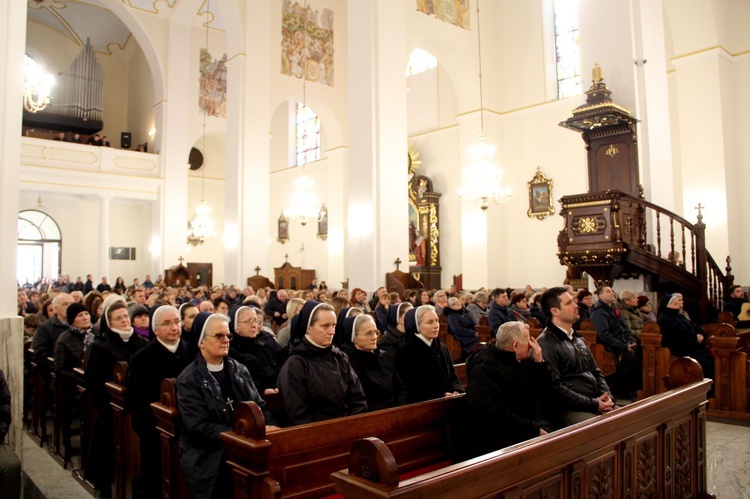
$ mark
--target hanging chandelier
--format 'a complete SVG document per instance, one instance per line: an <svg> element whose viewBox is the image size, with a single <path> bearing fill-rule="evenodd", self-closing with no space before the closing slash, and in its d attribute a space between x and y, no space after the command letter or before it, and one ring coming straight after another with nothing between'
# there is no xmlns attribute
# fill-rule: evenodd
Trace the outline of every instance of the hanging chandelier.
<svg viewBox="0 0 750 499"><path fill-rule="evenodd" d="M479 0L477 0L477 27L480 105L480 131L477 144L470 149L471 163L464 171L464 181L459 190L459 197L478 206L485 212L488 208L491 201L497 204L506 203L511 198L511 189L502 187L503 172L494 160L495 152L495 147L487 142L487 136L484 131L483 110L484 112L483 97L482 64L481 47L481 35L479 19Z"/></svg>
<svg viewBox="0 0 750 499"><path fill-rule="evenodd" d="M32 113L35 113L44 110L50 102L51 98L51 87L54 83L54 78L50 73L45 73L41 67L34 59L25 54L24 73L23 104L25 109Z"/></svg>
<svg viewBox="0 0 750 499"><path fill-rule="evenodd" d="M201 200L196 208L192 219L187 222L187 242L194 247L204 243L207 239L215 237L216 233L215 228L215 222L210 215L212 208L205 203L205 171L207 166L206 131L207 106L204 104L204 110L202 128L202 147L203 159L201 185ZM210 0L206 4L206 29L205 50L208 55L208 49Z"/></svg>
<svg viewBox="0 0 750 499"><path fill-rule="evenodd" d="M294 221L298 221L304 226L310 221L318 221L321 215L321 211L318 207L320 204L317 196L314 191L315 182L309 175L303 162L300 176L294 182L294 191L290 197L290 207L282 211L283 215L290 220ZM305 0L304 7L303 42L303 68L307 68L307 3ZM302 91L303 99L302 106L305 111L307 110L306 101L306 71L303 69L302 82Z"/></svg>

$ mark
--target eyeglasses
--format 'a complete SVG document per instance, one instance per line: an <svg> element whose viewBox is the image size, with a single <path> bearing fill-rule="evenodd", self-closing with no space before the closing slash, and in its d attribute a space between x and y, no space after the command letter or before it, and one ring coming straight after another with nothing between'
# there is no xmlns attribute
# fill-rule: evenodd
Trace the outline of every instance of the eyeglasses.
<svg viewBox="0 0 750 499"><path fill-rule="evenodd" d="M357 333L357 335L363 336L369 338L377 338L380 334L380 332L376 330L377 331L373 331L362 333Z"/></svg>
<svg viewBox="0 0 750 499"><path fill-rule="evenodd" d="M226 340L231 341L233 337L233 334L217 333L219 334L209 335L205 335L208 337L212 337L217 339L221 342L223 342L226 338Z"/></svg>
<svg viewBox="0 0 750 499"><path fill-rule="evenodd" d="M252 324L261 325L263 324L263 320L247 320L243 321L238 321L239 324L247 324L254 325Z"/></svg>
<svg viewBox="0 0 750 499"><path fill-rule="evenodd" d="M158 324L158 327L163 327L165 328L173 326L179 327L181 326L181 322L180 318L172 321L166 321L160 324Z"/></svg>

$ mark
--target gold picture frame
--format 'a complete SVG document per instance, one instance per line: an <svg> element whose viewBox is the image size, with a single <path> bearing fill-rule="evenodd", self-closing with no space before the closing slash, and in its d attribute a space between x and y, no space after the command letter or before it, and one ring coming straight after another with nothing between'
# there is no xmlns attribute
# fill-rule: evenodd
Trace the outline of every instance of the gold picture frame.
<svg viewBox="0 0 750 499"><path fill-rule="evenodd" d="M529 218L535 217L539 220L543 220L546 216L554 214L555 210L552 201L552 179L546 177L541 171L540 167L537 167L536 173L531 181L527 182L527 186L529 198L529 207L527 214Z"/></svg>
<svg viewBox="0 0 750 499"><path fill-rule="evenodd" d="M283 211L282 211L278 220L278 232L277 241L281 243L281 244L285 244L289 239L289 220L285 215Z"/></svg>

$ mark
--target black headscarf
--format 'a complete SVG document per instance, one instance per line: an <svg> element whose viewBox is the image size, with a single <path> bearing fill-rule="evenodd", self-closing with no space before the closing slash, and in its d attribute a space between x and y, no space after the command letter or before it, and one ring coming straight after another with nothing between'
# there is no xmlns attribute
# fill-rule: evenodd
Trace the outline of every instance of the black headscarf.
<svg viewBox="0 0 750 499"><path fill-rule="evenodd" d="M342 308L339 312L333 340L333 344L337 346L341 346L349 342L346 338L345 325L345 320L350 317L351 312L357 308L355 307L348 307L346 308Z"/></svg>
<svg viewBox="0 0 750 499"><path fill-rule="evenodd" d="M290 329L290 345L302 340L304 337L311 324L312 317L316 309L324 303L313 300L309 300L304 304L300 313L295 316L296 321L293 320Z"/></svg>

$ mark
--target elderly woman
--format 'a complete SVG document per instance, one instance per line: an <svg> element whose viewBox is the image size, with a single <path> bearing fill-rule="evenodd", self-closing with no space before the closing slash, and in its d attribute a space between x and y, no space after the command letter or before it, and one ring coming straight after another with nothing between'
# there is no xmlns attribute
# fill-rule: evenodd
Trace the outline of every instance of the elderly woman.
<svg viewBox="0 0 750 499"><path fill-rule="evenodd" d="M443 308L444 309L449 307L447 293L442 290L438 290L433 296L434 302L434 306L438 315L444 314Z"/></svg>
<svg viewBox="0 0 750 499"><path fill-rule="evenodd" d="M464 361L472 352L474 348L479 342L475 327L466 309L462 307L459 299L455 297L451 297L447 302L447 307L443 309L443 315L447 318L450 332L462 345L462 354L461 361Z"/></svg>
<svg viewBox="0 0 750 499"><path fill-rule="evenodd" d="M196 315L192 329L199 332L198 338L199 354L192 363L187 366L177 379L177 402L184 428L180 440L180 457L186 480L195 499L232 497L232 479L230 470L226 464L227 454L219 435L231 429L232 413L239 401L254 401L264 412L267 431L276 429L273 417L266 410L265 403L258 392L249 372L244 366L228 356L231 336L228 316L203 312Z"/></svg>
<svg viewBox="0 0 750 499"><path fill-rule="evenodd" d="M706 344L706 334L700 327L681 314L684 304L682 295L678 293L670 294L666 293L662 300L659 311L658 320L662 335L662 346L669 348L672 355L680 357L685 356L692 357L701 364L705 377L714 378L714 359Z"/></svg>
<svg viewBox="0 0 750 499"><path fill-rule="evenodd" d="M385 352L378 349L378 340L379 332L373 319L370 315L365 314L347 318L343 324L348 340L341 349L348 355L352 367L359 378L367 400L368 412L397 406L406 403L406 391L395 370L391 356Z"/></svg>
<svg viewBox="0 0 750 499"><path fill-rule="evenodd" d="M638 307L638 297L634 291L626 289L620 292L617 307L620 312L620 317L625 324L635 337L639 338L645 322Z"/></svg>
<svg viewBox="0 0 750 499"><path fill-rule="evenodd" d="M275 340L262 334L261 327L263 320L261 319L262 311L254 307L243 306L237 309L232 325L235 333L230 346L229 355L247 368L251 375L256 387L261 394L277 392L277 378L281 367L276 349Z"/></svg>
<svg viewBox="0 0 750 499"><path fill-rule="evenodd" d="M410 403L419 402L436 398L454 396L464 391L456 375L450 354L445 346L438 340L439 328L439 321L433 306L425 305L407 312L404 319L407 333L412 333L411 337L403 347L396 351L394 362L398 373L407 388L408 399Z"/></svg>
<svg viewBox="0 0 750 499"><path fill-rule="evenodd" d="M408 339L404 325L404 317L408 311L413 308L412 302L407 301L391 307L389 311L388 324L387 330L378 345L380 349L394 355L396 350L405 344Z"/></svg>
<svg viewBox="0 0 750 499"><path fill-rule="evenodd" d="M466 308L472 321L475 326L479 324L480 319L487 316L487 309L489 298L486 292L479 291L474 294L472 303L468 304Z"/></svg>
<svg viewBox="0 0 750 499"><path fill-rule="evenodd" d="M512 295L510 303L510 310L514 315L517 321L521 322L526 323L531 316L528 303L528 299L523 292L517 292Z"/></svg>
<svg viewBox="0 0 750 499"><path fill-rule="evenodd" d="M170 305L164 305L155 310L152 317L152 328L155 339L132 356L127 381L128 389L126 403L132 418L132 428L139 436L141 455L141 472L139 484L142 497L161 497L161 446L159 434L156 428L156 419L149 404L159 401L161 383L166 378L176 378L193 359L189 354L188 344L181 339L182 325L179 310Z"/></svg>
<svg viewBox="0 0 750 499"><path fill-rule="evenodd" d="M358 378L351 366L348 357L332 344L336 322L336 317L331 306L312 300L305 303L293 326L292 337L302 337L302 341L291 348L289 357L279 373L278 385L286 407L291 423L295 425L325 420L362 413L367 410L366 399Z"/></svg>
<svg viewBox="0 0 750 499"><path fill-rule="evenodd" d="M89 475L97 490L106 497L111 493L111 486L114 476L114 438L113 415L107 390L105 384L114 379L114 369L117 362L124 361L129 362L133 354L149 342L134 332L126 305L121 299L112 302L105 310L100 327L100 332L86 352L85 367L85 378L87 390L92 395L92 401L98 415L94 428L90 453L87 463Z"/></svg>

